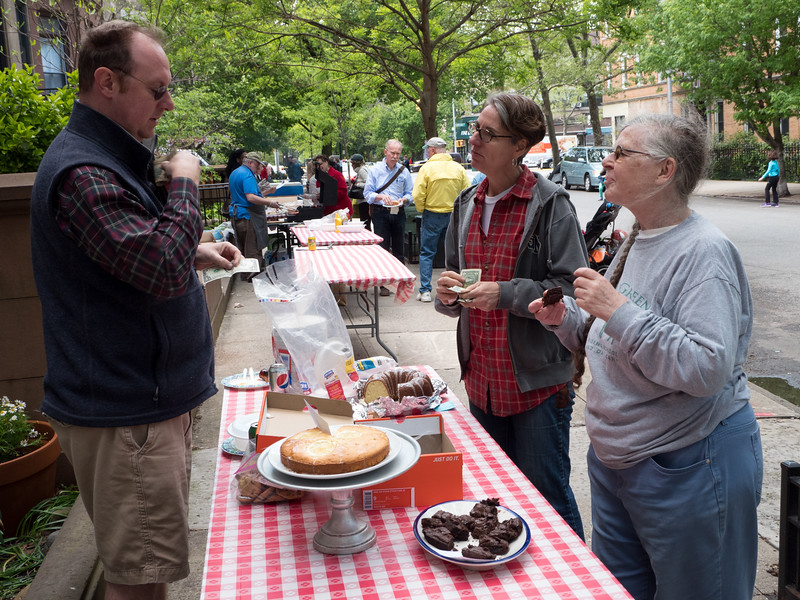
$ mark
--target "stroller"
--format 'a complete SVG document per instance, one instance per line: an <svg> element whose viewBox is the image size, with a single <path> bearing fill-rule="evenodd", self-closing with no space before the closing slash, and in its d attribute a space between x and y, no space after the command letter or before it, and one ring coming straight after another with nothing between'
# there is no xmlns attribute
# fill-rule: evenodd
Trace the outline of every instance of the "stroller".
<svg viewBox="0 0 800 600"><path fill-rule="evenodd" d="M614 229L614 224L621 207L610 202L604 202L586 226L584 233L584 240L588 252L589 266L603 275L627 237L627 233L621 230ZM611 225L611 235L603 238L603 233Z"/></svg>

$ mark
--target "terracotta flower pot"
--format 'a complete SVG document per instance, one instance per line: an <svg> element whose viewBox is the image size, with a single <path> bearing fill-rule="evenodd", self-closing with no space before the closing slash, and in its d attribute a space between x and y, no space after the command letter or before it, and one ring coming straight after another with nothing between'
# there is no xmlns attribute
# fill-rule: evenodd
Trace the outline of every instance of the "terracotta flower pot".
<svg viewBox="0 0 800 600"><path fill-rule="evenodd" d="M39 421L30 421L31 425L39 432L46 435L47 441L33 451L15 459L0 463L0 509L4 534L8 537L17 535L18 525L28 511L39 502L55 495L56 462L61 452L57 434L47 422Z"/></svg>

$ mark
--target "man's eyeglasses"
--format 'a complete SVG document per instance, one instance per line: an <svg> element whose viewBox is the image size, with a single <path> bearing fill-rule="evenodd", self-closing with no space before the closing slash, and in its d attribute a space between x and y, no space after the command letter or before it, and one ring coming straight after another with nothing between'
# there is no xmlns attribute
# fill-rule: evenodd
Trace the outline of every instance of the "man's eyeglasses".
<svg viewBox="0 0 800 600"><path fill-rule="evenodd" d="M477 125L477 121L469 122L468 131L472 134L477 133L482 142L486 143L490 143L494 138L511 138L514 136L508 135L499 135L492 132L490 130L484 129Z"/></svg>
<svg viewBox="0 0 800 600"><path fill-rule="evenodd" d="M634 150L622 147L618 145L614 150L614 155L615 161L619 161L621 157L626 157L631 155L636 154L647 156L651 156L651 154L642 151Z"/></svg>
<svg viewBox="0 0 800 600"><path fill-rule="evenodd" d="M167 92L171 92L171 84L167 86L161 86L158 88L152 88L148 83L133 75L121 69L116 69L124 74L138 81L150 89L153 93L153 98L157 101L164 97Z"/></svg>

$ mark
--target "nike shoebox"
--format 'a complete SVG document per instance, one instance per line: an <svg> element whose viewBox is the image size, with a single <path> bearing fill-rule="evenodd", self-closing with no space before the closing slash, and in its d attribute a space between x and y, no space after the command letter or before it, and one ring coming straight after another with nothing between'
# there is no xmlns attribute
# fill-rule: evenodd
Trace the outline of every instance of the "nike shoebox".
<svg viewBox="0 0 800 600"><path fill-rule="evenodd" d="M341 400L275 392L267 392L261 407L256 443L257 451L261 452L276 442L284 438L314 427L312 419L306 408L305 401L316 408L330 426L353 424L353 418L352 407L348 402Z"/></svg>
<svg viewBox="0 0 800 600"><path fill-rule="evenodd" d="M361 489L361 498L364 510L429 506L443 501L463 499L462 453L457 451L445 433L443 416L437 412L432 414L409 416L398 419L389 418L357 420L355 424L378 426L408 434L420 443L422 453L416 465L398 477L377 485Z"/></svg>

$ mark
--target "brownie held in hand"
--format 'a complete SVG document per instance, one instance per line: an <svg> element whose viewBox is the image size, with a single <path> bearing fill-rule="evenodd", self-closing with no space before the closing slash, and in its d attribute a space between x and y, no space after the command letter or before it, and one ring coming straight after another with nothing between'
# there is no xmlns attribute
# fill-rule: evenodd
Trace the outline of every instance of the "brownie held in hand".
<svg viewBox="0 0 800 600"><path fill-rule="evenodd" d="M546 307L555 304L563 298L563 291L560 285L552 288L545 290L542 295L543 307Z"/></svg>

